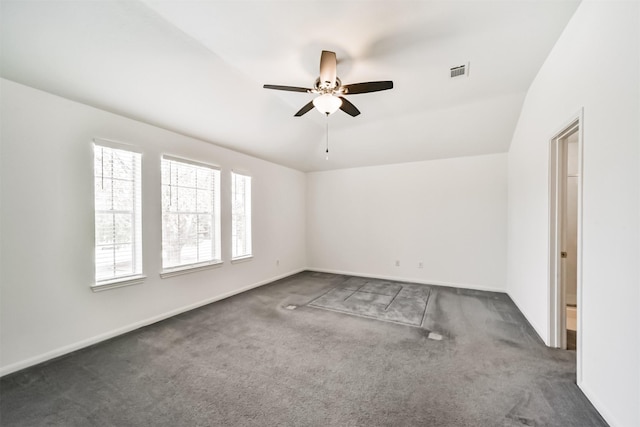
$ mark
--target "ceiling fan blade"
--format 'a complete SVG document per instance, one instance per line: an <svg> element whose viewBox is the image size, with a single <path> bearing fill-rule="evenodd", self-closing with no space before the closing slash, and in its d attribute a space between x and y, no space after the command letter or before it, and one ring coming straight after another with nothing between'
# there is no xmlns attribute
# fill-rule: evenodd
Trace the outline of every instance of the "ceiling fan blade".
<svg viewBox="0 0 640 427"><path fill-rule="evenodd" d="M340 109L353 117L357 116L361 113L360 112L355 106L355 105L343 97L339 97L342 101L342 106L341 104Z"/></svg>
<svg viewBox="0 0 640 427"><path fill-rule="evenodd" d="M345 90L345 95L366 93L387 90L393 88L393 81L375 81L373 82L367 82L344 85L342 86Z"/></svg>
<svg viewBox="0 0 640 427"><path fill-rule="evenodd" d="M321 86L324 85L332 89L335 85L337 73L337 64L336 53L329 51L325 51L323 50L321 55L320 66L320 82Z"/></svg>
<svg viewBox="0 0 640 427"><path fill-rule="evenodd" d="M298 92L305 92L305 93L310 91L310 89L299 87L287 86L277 85L273 85L265 84L262 88L269 89Z"/></svg>
<svg viewBox="0 0 640 427"><path fill-rule="evenodd" d="M301 108L294 116L295 117L299 117L305 114L314 108L313 101L310 101L310 102Z"/></svg>

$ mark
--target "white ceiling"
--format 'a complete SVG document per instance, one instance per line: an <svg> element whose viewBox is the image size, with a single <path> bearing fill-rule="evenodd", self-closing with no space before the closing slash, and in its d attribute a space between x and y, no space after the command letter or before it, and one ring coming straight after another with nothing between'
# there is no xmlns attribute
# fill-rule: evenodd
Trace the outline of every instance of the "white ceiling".
<svg viewBox="0 0 640 427"><path fill-rule="evenodd" d="M113 112L304 171L322 170L503 152L507 151L528 87L577 6L579 1L307 1L167 1L157 0L131 1L1 1L1 75L5 78ZM344 84L376 80L394 80L394 90L349 96L363 114L354 118L340 111L329 117L330 159L324 160L325 118L314 110L297 119L292 115L313 97L309 94L264 90L264 83L311 87L318 75L320 51L333 49L338 55L338 75ZM470 62L470 76L450 79L449 68Z"/></svg>

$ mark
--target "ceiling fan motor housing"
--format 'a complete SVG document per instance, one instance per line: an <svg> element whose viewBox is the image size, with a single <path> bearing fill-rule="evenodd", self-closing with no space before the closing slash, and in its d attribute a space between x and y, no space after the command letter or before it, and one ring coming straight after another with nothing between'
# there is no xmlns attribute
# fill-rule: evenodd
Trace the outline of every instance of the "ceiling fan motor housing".
<svg viewBox="0 0 640 427"><path fill-rule="evenodd" d="M318 76L314 85L313 93L324 94L342 94L344 91L342 86L341 81L337 76L334 84L332 86L332 82L327 81L322 82Z"/></svg>

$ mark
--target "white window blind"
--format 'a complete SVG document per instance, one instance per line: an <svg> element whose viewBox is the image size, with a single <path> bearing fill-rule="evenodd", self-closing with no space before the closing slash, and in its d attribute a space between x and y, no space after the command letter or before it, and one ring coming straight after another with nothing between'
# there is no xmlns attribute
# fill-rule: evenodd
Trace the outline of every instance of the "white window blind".
<svg viewBox="0 0 640 427"><path fill-rule="evenodd" d="M163 270L195 267L220 261L220 207L219 184L220 174L219 170L209 166L163 156L161 169L162 199L162 246Z"/></svg>
<svg viewBox="0 0 640 427"><path fill-rule="evenodd" d="M251 205L251 177L231 172L232 182L232 259L247 257L252 255Z"/></svg>
<svg viewBox="0 0 640 427"><path fill-rule="evenodd" d="M142 274L141 203L141 154L129 151L95 144L94 149L94 166L95 240L95 272L96 286L119 279L125 279Z"/></svg>

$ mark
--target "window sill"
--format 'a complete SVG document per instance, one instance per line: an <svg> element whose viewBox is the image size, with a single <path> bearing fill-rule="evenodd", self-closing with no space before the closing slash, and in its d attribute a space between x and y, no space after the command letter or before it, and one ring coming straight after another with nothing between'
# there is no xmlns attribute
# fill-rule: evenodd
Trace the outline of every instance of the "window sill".
<svg viewBox="0 0 640 427"><path fill-rule="evenodd" d="M135 276L131 276L105 281L91 285L91 290L94 292L99 292L113 289L128 286L135 285L143 283L147 276L141 275L137 275Z"/></svg>
<svg viewBox="0 0 640 427"><path fill-rule="evenodd" d="M249 256L245 256L231 259L231 263L233 264L251 261L253 259L253 255L247 255Z"/></svg>
<svg viewBox="0 0 640 427"><path fill-rule="evenodd" d="M214 261L214 262L203 264L195 264L186 266L182 266L164 270L160 274L161 279L173 277L179 275L187 274L204 270L221 267L224 263L221 261Z"/></svg>

